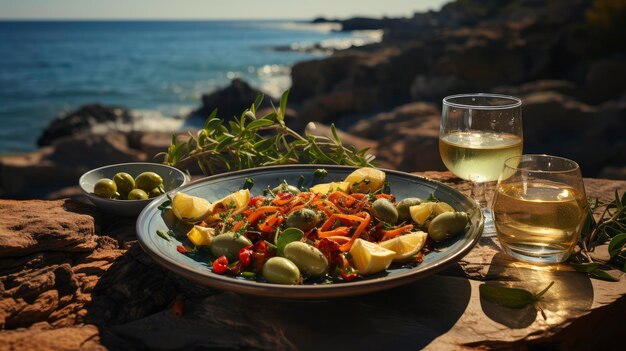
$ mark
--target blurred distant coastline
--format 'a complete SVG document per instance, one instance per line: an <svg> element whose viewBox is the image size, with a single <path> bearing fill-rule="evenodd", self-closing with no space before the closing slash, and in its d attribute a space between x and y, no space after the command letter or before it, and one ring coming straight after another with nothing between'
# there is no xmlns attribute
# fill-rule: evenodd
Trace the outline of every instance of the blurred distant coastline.
<svg viewBox="0 0 626 351"><path fill-rule="evenodd" d="M371 147L382 166L408 171L443 170L437 148L441 99L447 95L465 92L492 92L520 96L523 101L525 153L547 153L571 158L579 162L585 176L626 179L626 21L626 0L594 0L458 0L445 5L441 10L415 14L408 18L386 18L314 19L311 23L329 25L332 31L365 31L367 38L381 37L368 44L362 43L345 48L329 48L320 43L272 45L272 51L281 54L296 52L320 56L296 61L290 69L290 126L302 131L310 120L318 124L317 133L327 132L325 126L334 123L342 130L347 141L354 145ZM124 127L137 120L127 108L104 105L87 105L52 122L44 134L43 148L33 154L0 157L1 196L28 197L36 196L59 197L73 194L72 182L67 180L87 168L107 163L146 160L169 145L170 132L150 132ZM202 95L200 104L182 120L199 124L213 108L219 108L221 118L228 118L242 111L262 89L244 77L232 77L231 85ZM52 186L23 192L11 188L19 177L36 178L29 173L45 172L59 168L66 174ZM85 150L87 156L65 155L78 148Z"/></svg>

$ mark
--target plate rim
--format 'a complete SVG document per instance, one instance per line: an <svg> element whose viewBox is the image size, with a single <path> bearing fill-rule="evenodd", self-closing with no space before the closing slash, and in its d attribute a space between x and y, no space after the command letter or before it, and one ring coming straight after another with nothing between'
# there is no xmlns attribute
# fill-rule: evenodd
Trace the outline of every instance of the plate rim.
<svg viewBox="0 0 626 351"><path fill-rule="evenodd" d="M185 278L206 286L223 290L227 290L250 295L270 297L303 299L330 298L359 295L387 289L410 283L437 273L457 262L474 248L481 237L484 227L484 217L477 203L457 190L441 182L406 172L375 167L383 172L405 178L416 178L457 193L469 200L477 211L480 219L474 236L467 239L458 250L442 260L431 265L425 270L411 270L395 275L338 284L292 285L285 285L236 279L232 277L219 275L209 276L196 270L169 257L150 249L152 245L146 236L150 233L144 233L143 227L149 223L147 220L156 207L160 206L160 201L153 201L143 209L136 221L136 234L141 248L159 265ZM296 169L311 170L321 168L344 171L353 170L363 167L357 166L331 165L327 164L291 164L283 165L258 167L212 175L195 180L167 193L182 191L200 184L223 178L240 176L261 171L275 171L287 169Z"/></svg>

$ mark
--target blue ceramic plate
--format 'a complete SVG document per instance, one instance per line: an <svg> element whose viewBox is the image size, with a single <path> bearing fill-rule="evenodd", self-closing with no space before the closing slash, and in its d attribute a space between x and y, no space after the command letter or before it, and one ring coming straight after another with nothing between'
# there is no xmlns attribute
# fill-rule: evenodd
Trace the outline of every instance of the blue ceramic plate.
<svg viewBox="0 0 626 351"><path fill-rule="evenodd" d="M143 249L162 266L186 278L201 284L220 289L255 295L288 298L319 299L362 294L382 290L409 283L435 273L456 262L471 250L479 239L483 230L484 220L481 212L476 203L449 186L420 177L398 171L384 170L391 185L391 191L398 200L409 197L417 197L425 199L432 194L437 198L450 204L458 211L469 212L471 223L465 233L442 244L426 255L424 261L418 265L392 266L387 271L355 281L326 284L281 285L212 273L208 261L209 257L200 255L188 256L178 253L175 246L187 243L185 239L180 240L173 238L168 242L157 235L156 230L175 230L182 239L189 228L188 225L178 222L170 211L161 212L158 208L161 201L156 201L147 206L141 213L137 221L137 232L139 241ZM328 170L328 175L322 182L340 181L353 171L355 167L311 165L293 165L250 169L208 177L191 183L176 190L214 201L242 188L246 177L254 178L254 185L251 190L252 196L259 195L269 186L274 187L285 180L290 184L297 184L300 177L304 176L304 185L311 186L318 182L313 176L315 169L322 168Z"/></svg>

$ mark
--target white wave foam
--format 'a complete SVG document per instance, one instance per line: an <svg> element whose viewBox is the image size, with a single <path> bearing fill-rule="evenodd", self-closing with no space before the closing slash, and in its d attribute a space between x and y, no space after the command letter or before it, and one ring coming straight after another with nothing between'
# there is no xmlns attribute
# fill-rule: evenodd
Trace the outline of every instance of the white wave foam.
<svg viewBox="0 0 626 351"><path fill-rule="evenodd" d="M321 32L326 32L339 31L342 29L342 25L339 23L319 23L297 22L272 22L266 24L267 27L272 28L288 30L316 31Z"/></svg>
<svg viewBox="0 0 626 351"><path fill-rule="evenodd" d="M140 131L149 131L153 132L157 131L164 132L172 132L180 130L183 126L185 122L185 119L178 117L171 117L164 115L162 111L156 110L138 109L140 110L131 110L132 120L130 123L120 123L112 122L100 123L92 126L91 131L96 134L102 134L114 130L123 132ZM186 107L178 109L179 116L188 114L192 109Z"/></svg>

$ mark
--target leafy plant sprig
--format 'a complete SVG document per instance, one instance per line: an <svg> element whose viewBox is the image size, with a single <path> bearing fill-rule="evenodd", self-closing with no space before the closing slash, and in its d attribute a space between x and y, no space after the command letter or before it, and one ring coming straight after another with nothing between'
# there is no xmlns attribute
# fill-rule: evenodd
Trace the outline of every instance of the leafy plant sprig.
<svg viewBox="0 0 626 351"><path fill-rule="evenodd" d="M617 191L615 191L614 199L608 203L602 203L597 199L589 203L589 210L586 223L581 233L579 243L582 249L579 255L572 257L570 263L577 271L585 273L590 277L610 281L620 281L602 269L603 265L593 260L589 253L594 251L595 246L609 242L608 249L611 263L626 273L626 267L624 255L626 251L626 192L620 197ZM597 222L594 217L594 213L601 211Z"/></svg>
<svg viewBox="0 0 626 351"><path fill-rule="evenodd" d="M284 123L289 89L282 94L278 109L274 106L273 111L263 116L257 116L257 112L265 96L259 95L252 105L239 116L226 124L224 119L217 118L217 109L212 112L205 122L203 129L199 130L196 135L190 132L187 142L179 143L174 134L168 150L157 155L165 157L163 163L180 168L186 168L195 162L204 174L214 174L227 171L263 166L298 163L319 164L338 164L360 166L372 166L373 155L367 153L367 148L359 150L342 144L334 125L331 125L332 137L317 136L306 133L303 137Z"/></svg>

